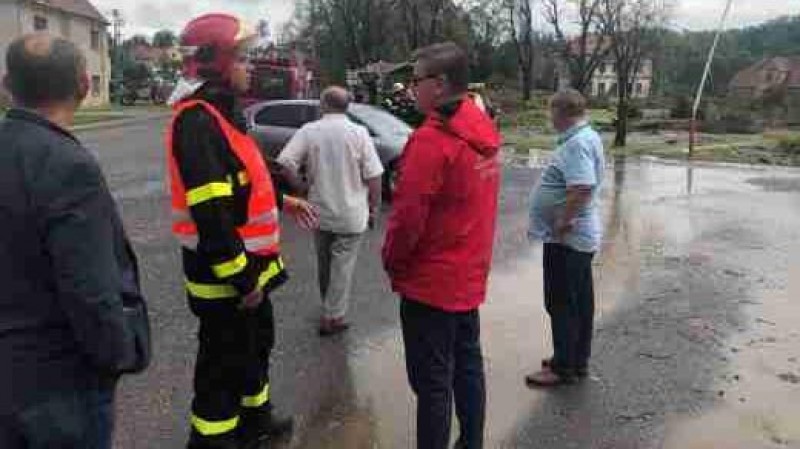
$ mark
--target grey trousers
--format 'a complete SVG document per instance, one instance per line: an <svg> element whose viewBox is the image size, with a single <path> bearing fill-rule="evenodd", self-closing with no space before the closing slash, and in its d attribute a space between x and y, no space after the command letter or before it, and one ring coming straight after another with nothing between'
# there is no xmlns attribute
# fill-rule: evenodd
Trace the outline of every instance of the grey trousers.
<svg viewBox="0 0 800 449"><path fill-rule="evenodd" d="M318 256L318 278L323 307L323 317L329 319L342 319L347 313L359 249L363 234L338 234L320 230L316 235L316 244Z"/></svg>

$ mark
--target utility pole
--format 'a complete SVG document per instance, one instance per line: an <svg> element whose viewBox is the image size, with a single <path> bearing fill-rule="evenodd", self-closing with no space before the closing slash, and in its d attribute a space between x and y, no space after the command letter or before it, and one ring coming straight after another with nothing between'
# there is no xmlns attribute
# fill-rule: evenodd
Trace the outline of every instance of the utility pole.
<svg viewBox="0 0 800 449"><path fill-rule="evenodd" d="M710 72L711 66L716 50L721 34L724 29L726 21L732 6L734 0L728 0L722 15L720 22L711 47L708 56L701 80L694 102L690 121L689 140L689 159L693 158L695 149L697 128L697 117L701 100Z"/></svg>
<svg viewBox="0 0 800 449"><path fill-rule="evenodd" d="M111 86L118 92L114 92L117 96L121 98L122 91L123 65L123 61L124 57L122 53L122 28L125 24L125 20L122 16L122 14L119 9L114 9L111 13L111 23L113 35L114 54L113 57L112 78L116 82Z"/></svg>

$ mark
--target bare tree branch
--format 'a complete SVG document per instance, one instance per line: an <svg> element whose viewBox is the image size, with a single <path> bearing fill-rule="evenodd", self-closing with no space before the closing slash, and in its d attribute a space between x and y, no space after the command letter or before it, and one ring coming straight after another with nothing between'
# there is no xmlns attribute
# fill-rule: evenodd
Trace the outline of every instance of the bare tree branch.
<svg viewBox="0 0 800 449"><path fill-rule="evenodd" d="M603 0L603 7L601 21L604 30L610 40L609 44L614 58L617 70L617 127L615 141L615 146L625 146L628 132L628 115L635 82L642 68L644 58L655 50L655 33L667 20L667 10L660 0Z"/></svg>
<svg viewBox="0 0 800 449"><path fill-rule="evenodd" d="M568 0L543 0L545 18L552 28L554 33L561 58L569 73L570 83L573 88L585 93L591 85L591 81L597 68L604 62L608 55L608 48L605 42L600 21L600 10L603 0L580 0L576 2L577 12L575 17L578 31L577 35L572 38L568 37L564 29L567 20L564 16Z"/></svg>

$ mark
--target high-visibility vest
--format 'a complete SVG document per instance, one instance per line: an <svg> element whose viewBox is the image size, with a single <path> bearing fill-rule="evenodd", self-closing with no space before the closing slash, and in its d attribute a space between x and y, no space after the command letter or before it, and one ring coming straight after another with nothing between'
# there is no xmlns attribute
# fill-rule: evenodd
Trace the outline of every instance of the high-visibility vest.
<svg viewBox="0 0 800 449"><path fill-rule="evenodd" d="M279 242L280 238L279 215L273 183L264 159L257 144L251 137L235 128L217 109L207 102L200 100L189 100L175 105L175 113L167 133L167 145L173 216L172 231L184 248L196 251L199 241L197 227L192 218L189 211L190 206L218 196L232 195L233 187L232 176L237 176L241 184L249 183L251 190L247 213L247 222L236 229L249 253L267 256L278 255L280 250ZM231 174L229 182L212 182L187 192L181 177L177 162L173 153L173 135L175 122L184 110L200 105L216 120L234 154L245 168L244 173Z"/></svg>

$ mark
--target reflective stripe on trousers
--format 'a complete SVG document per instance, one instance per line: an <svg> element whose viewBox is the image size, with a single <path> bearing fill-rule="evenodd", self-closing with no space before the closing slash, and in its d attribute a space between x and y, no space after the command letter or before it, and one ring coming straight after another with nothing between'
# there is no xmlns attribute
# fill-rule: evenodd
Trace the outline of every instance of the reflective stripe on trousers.
<svg viewBox="0 0 800 449"><path fill-rule="evenodd" d="M225 420L219 421L209 421L192 414L191 419L191 424L195 431L204 436L213 436L222 435L234 431L237 427L241 418L238 416Z"/></svg>
<svg viewBox="0 0 800 449"><path fill-rule="evenodd" d="M200 434L204 436L215 436L225 434L234 431L239 426L240 417L238 416L225 420L215 421L206 420L192 413L191 420L192 427ZM245 408L258 408L262 407L270 401L270 384L266 383L263 388L258 394L251 396L243 396L241 402L241 406Z"/></svg>
<svg viewBox="0 0 800 449"><path fill-rule="evenodd" d="M244 396L242 399L241 405L246 408L258 408L263 406L269 402L270 396L270 386L267 382L261 392L255 395L251 396Z"/></svg>

